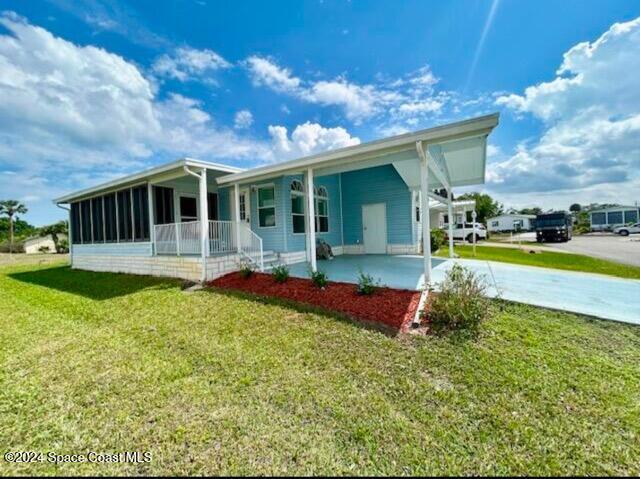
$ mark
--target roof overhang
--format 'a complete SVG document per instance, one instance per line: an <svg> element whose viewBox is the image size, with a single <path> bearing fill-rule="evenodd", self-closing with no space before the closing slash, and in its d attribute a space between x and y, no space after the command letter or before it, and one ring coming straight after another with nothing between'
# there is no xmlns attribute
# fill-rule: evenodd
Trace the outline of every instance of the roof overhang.
<svg viewBox="0 0 640 479"><path fill-rule="evenodd" d="M53 200L54 204L63 204L93 196L99 193L104 193L121 188L145 182L155 183L186 175L183 168L187 167L214 171L224 175L238 173L244 170L235 167L188 158L181 158L181 159L126 176L89 188L68 194Z"/></svg>
<svg viewBox="0 0 640 479"><path fill-rule="evenodd" d="M485 183L486 143L487 137L498 124L499 113L493 114L383 139L284 162L251 169L243 172L222 176L217 179L219 185L259 181L277 176L302 173L312 167L315 175L319 176L389 164L393 164L398 169L404 169L406 176L399 172L409 187L419 185L420 177L419 171L420 165L416 144L420 142L434 164L448 179L451 186L461 186ZM443 186L435 175L430 175L429 188ZM417 185L409 184L417 179Z"/></svg>

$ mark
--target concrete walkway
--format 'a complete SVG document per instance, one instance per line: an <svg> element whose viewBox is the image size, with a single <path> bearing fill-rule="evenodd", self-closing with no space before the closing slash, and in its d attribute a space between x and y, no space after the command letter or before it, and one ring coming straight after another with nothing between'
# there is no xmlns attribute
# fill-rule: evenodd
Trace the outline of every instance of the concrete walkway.
<svg viewBox="0 0 640 479"><path fill-rule="evenodd" d="M489 296L524 303L640 325L640 280L627 280L596 274L573 272L495 262L464 259L447 260L432 258L433 281L436 285L444 280L446 273L457 262L475 271L487 281ZM329 261L318 261L319 269L326 272L330 280L356 283L360 271L371 275L387 286L406 289L422 289L424 282L422 271L422 257L410 255L389 256L385 255L344 255ZM309 271L306 262L290 266L291 276L308 277Z"/></svg>

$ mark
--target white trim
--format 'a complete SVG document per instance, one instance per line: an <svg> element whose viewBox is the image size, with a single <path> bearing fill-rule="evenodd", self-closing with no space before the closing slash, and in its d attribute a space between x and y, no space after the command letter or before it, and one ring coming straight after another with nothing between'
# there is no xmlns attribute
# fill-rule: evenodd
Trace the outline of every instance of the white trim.
<svg viewBox="0 0 640 479"><path fill-rule="evenodd" d="M342 173L338 173L339 189L339 197L340 219L340 223L341 243L344 248L344 229L343 210L343 206L342 183Z"/></svg>
<svg viewBox="0 0 640 479"><path fill-rule="evenodd" d="M317 272L316 246L315 241L316 241L315 228L315 202L313 168L308 168L306 177L307 183L308 217L309 228L308 235L309 249L310 263L312 272Z"/></svg>

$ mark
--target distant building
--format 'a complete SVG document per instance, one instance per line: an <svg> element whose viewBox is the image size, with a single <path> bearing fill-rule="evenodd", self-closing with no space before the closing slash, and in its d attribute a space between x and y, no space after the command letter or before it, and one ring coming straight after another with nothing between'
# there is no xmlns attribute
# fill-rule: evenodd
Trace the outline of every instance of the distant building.
<svg viewBox="0 0 640 479"><path fill-rule="evenodd" d="M56 249L55 244L51 235L47 235L42 237L35 237L28 239L24 242L24 249L26 254L35 254L43 252L40 250L43 248L47 248L47 251L43 251L45 252L56 253ZM67 239L66 235L62 234L58 234L59 241Z"/></svg>
<svg viewBox="0 0 640 479"><path fill-rule="evenodd" d="M590 213L591 231L609 231L616 227L632 223L638 223L640 216L640 207L636 206L614 206L612 207L604 208L591 211Z"/></svg>
<svg viewBox="0 0 640 479"><path fill-rule="evenodd" d="M515 214L505 214L487 219L487 227L490 232L500 232L523 231L529 231L534 229L535 215Z"/></svg>

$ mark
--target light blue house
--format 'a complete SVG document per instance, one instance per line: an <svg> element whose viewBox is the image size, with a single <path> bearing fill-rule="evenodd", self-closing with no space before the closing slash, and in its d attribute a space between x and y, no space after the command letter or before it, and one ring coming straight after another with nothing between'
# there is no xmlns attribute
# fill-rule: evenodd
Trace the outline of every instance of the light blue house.
<svg viewBox="0 0 640 479"><path fill-rule="evenodd" d="M317 267L315 247L319 239L328 242L336 255L422 255L425 280L430 279L430 199L447 205L452 218L451 192L453 187L484 183L487 137L498 124L498 114L485 116L306 157L242 171L233 167L186 158L56 199L57 204L69 208L72 267L81 269L170 276L196 280L208 280L237 269L241 261L254 263L260 269L276 262L289 264L307 262L314 271ZM444 190L449 193L445 197L438 195Z"/></svg>

